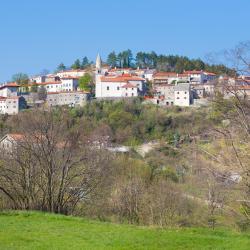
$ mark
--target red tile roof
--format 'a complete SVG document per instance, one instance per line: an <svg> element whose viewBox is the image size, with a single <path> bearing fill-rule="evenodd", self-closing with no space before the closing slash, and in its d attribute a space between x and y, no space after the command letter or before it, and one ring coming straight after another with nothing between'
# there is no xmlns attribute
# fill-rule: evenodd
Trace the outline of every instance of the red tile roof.
<svg viewBox="0 0 250 250"><path fill-rule="evenodd" d="M61 79L68 79L79 80L80 77L66 76L62 77L59 78Z"/></svg>
<svg viewBox="0 0 250 250"><path fill-rule="evenodd" d="M200 74L205 73L201 70L193 70L191 71L184 71L184 73L189 74Z"/></svg>
<svg viewBox="0 0 250 250"><path fill-rule="evenodd" d="M19 85L15 82L10 82L12 83L8 83L4 85L0 86L0 90L1 89L8 87L17 87L21 86Z"/></svg>
<svg viewBox="0 0 250 250"><path fill-rule="evenodd" d="M177 73L173 72L158 72L153 75L155 77L177 77Z"/></svg>
<svg viewBox="0 0 250 250"><path fill-rule="evenodd" d="M126 84L121 87L124 88L135 88L137 87L133 84L129 83Z"/></svg>
<svg viewBox="0 0 250 250"><path fill-rule="evenodd" d="M11 134L7 134L3 137L4 138L0 140L2 140L8 136L9 137L10 137L15 141L19 141L23 139L24 137L24 135L23 134L15 133L9 133Z"/></svg>
<svg viewBox="0 0 250 250"><path fill-rule="evenodd" d="M21 98L18 96L14 96L6 97L0 96L0 100L6 100L11 99L15 100Z"/></svg>
<svg viewBox="0 0 250 250"><path fill-rule="evenodd" d="M125 74L125 75L113 77L104 77L106 76L101 77L101 82L121 82L136 81L145 81L145 79L138 77L127 74Z"/></svg>
<svg viewBox="0 0 250 250"><path fill-rule="evenodd" d="M204 72L204 74L212 76L216 76L216 74L211 72Z"/></svg>
<svg viewBox="0 0 250 250"><path fill-rule="evenodd" d="M63 83L60 81L52 81L54 82L49 82L37 83L37 85L48 85L59 84Z"/></svg>

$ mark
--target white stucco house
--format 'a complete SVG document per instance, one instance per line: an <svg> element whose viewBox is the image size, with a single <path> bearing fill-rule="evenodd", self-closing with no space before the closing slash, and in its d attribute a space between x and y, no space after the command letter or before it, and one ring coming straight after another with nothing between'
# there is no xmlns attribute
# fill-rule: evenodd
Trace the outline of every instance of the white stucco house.
<svg viewBox="0 0 250 250"><path fill-rule="evenodd" d="M0 150L3 151L9 151L13 150L13 146L14 147L19 143L17 142L21 142L24 138L24 136L23 134L13 133L11 134L7 134L0 139Z"/></svg>
<svg viewBox="0 0 250 250"><path fill-rule="evenodd" d="M0 96L3 97L17 96L17 92L18 92L19 85L15 83L7 83L7 84L0 86Z"/></svg>
<svg viewBox="0 0 250 250"><path fill-rule="evenodd" d="M191 91L190 88L190 84L188 83L180 83L174 86L174 105L183 107L187 106L190 106L192 99Z"/></svg>
<svg viewBox="0 0 250 250"><path fill-rule="evenodd" d="M10 97L0 97L0 114L2 114L15 115L19 113L19 111L26 108L26 102L24 98L20 96L12 96Z"/></svg>
<svg viewBox="0 0 250 250"><path fill-rule="evenodd" d="M97 75L96 80L96 88L95 92L96 98L121 98L132 97L136 97L140 95L143 95L145 91L145 80L146 79L135 76L133 76L129 74L124 74L120 76L105 76Z"/></svg>
<svg viewBox="0 0 250 250"><path fill-rule="evenodd" d="M77 78L84 76L86 73L86 71L81 69L72 69L68 70L61 71L55 74L57 75L57 76L61 78L74 77L79 77Z"/></svg>
<svg viewBox="0 0 250 250"><path fill-rule="evenodd" d="M60 92L64 91L67 92L76 91L78 87L78 85L79 79L76 77L64 77L59 81L47 82L41 83L39 84L40 88L42 86L44 86L48 93L49 92Z"/></svg>
<svg viewBox="0 0 250 250"><path fill-rule="evenodd" d="M46 81L46 75L36 75L38 76L33 76L29 78L30 82L41 83Z"/></svg>

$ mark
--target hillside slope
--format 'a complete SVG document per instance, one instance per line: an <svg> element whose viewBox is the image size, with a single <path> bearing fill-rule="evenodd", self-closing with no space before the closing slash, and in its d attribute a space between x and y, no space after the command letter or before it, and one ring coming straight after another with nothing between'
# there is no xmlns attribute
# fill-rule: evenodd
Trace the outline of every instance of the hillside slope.
<svg viewBox="0 0 250 250"><path fill-rule="evenodd" d="M80 218L76 218L50 214L33 212L8 212L0 214L0 249L176 249L249 249L250 243L250 235L220 230L213 231L208 229L183 229L179 230L175 229L168 230L154 229L125 225L121 225L92 221Z"/></svg>

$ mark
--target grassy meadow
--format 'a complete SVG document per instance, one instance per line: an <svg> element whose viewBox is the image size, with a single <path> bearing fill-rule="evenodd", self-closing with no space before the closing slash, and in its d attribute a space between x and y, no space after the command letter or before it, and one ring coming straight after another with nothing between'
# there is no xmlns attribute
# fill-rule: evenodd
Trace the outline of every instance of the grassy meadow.
<svg viewBox="0 0 250 250"><path fill-rule="evenodd" d="M105 222L93 221L82 218L78 218L37 212L2 212L0 215L0 249L89 249L174 249L232 249L249 249L250 245L250 235L219 229L214 230L208 229L193 228L187 229L165 229L141 227L115 224Z"/></svg>

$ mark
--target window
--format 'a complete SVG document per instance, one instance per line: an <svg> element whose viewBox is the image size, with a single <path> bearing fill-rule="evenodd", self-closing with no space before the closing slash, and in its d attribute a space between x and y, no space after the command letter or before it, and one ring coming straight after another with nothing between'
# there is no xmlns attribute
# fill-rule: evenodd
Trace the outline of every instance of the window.
<svg viewBox="0 0 250 250"><path fill-rule="evenodd" d="M127 92L125 95L128 96Z"/></svg>
<svg viewBox="0 0 250 250"><path fill-rule="evenodd" d="M109 86L107 86L107 90L109 90Z"/></svg>
<svg viewBox="0 0 250 250"><path fill-rule="evenodd" d="M185 96L184 99L187 99Z"/></svg>
<svg viewBox="0 0 250 250"><path fill-rule="evenodd" d="M179 97L176 98L179 99Z"/></svg>
<svg viewBox="0 0 250 250"><path fill-rule="evenodd" d="M187 94L186 90L185 93L186 94Z"/></svg>
<svg viewBox="0 0 250 250"><path fill-rule="evenodd" d="M134 93L132 93L132 96L134 96Z"/></svg>
<svg viewBox="0 0 250 250"><path fill-rule="evenodd" d="M179 92L176 93L179 94Z"/></svg>
<svg viewBox="0 0 250 250"><path fill-rule="evenodd" d="M120 90L120 87L117 87L117 90Z"/></svg>

